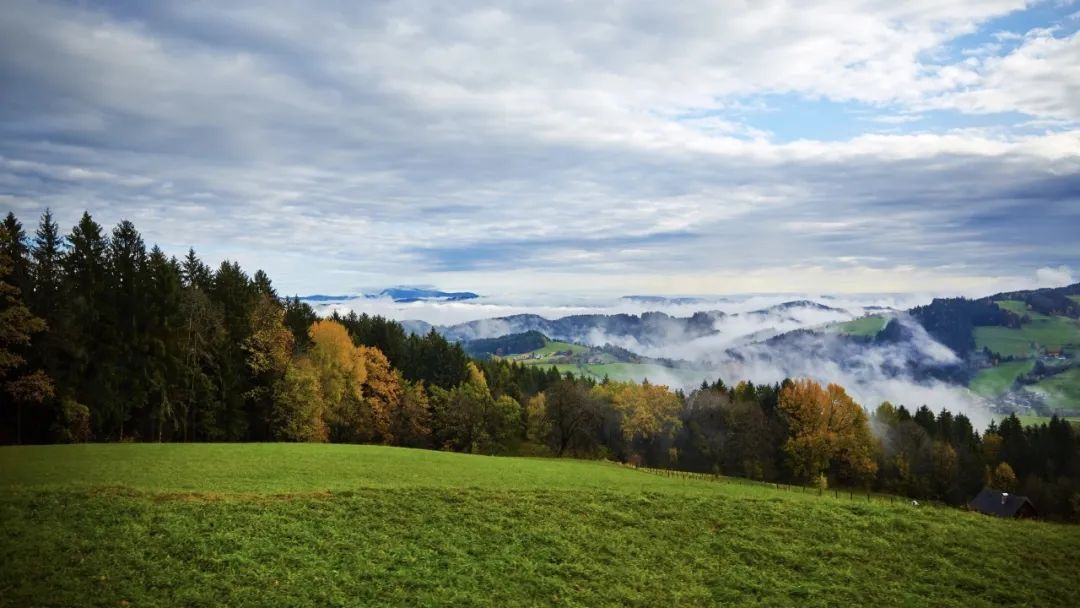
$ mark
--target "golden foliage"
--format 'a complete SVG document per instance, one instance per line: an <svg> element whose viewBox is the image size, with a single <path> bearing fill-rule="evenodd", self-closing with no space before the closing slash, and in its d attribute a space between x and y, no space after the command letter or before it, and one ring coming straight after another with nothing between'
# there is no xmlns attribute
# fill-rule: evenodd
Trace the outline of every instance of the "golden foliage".
<svg viewBox="0 0 1080 608"><path fill-rule="evenodd" d="M665 386L646 383L639 384L632 382L609 382L597 386L593 389L594 395L611 403L612 407L620 416L622 432L625 440L645 439L656 436L673 436L681 425L679 417L680 407L678 397Z"/></svg>
<svg viewBox="0 0 1080 608"><path fill-rule="evenodd" d="M358 400L362 399L362 387L366 379L366 368L361 350L354 346L352 340L344 326L334 320L317 320L309 329L309 336L312 342L309 357L319 373L324 397L329 404L338 404L348 397Z"/></svg>
<svg viewBox="0 0 1080 608"><path fill-rule="evenodd" d="M263 294L258 299L251 313L251 336L245 341L244 348L248 354L247 361L250 368L255 374L269 373L279 375L284 373L290 362L294 344L293 334L284 326L284 309L278 302L268 295Z"/></svg>
<svg viewBox="0 0 1080 608"><path fill-rule="evenodd" d="M390 425L392 412L401 407L402 391L399 379L386 357L379 349L374 347L360 346L358 349L365 365L366 378L363 390L364 396L362 417L365 428L357 430L369 436L371 440L389 443L393 441Z"/></svg>
<svg viewBox="0 0 1080 608"><path fill-rule="evenodd" d="M1015 490L1017 483L1017 477L1012 467L1006 462L1002 462L992 471L989 481L990 486L1001 491L1009 492Z"/></svg>
<svg viewBox="0 0 1080 608"><path fill-rule="evenodd" d="M865 411L839 385L830 384L824 389L817 383L806 378L786 385L779 394L779 407L786 414L791 434L785 446L797 475L812 479L827 471L832 465L855 478L867 478L876 473L877 465L873 457L874 444Z"/></svg>

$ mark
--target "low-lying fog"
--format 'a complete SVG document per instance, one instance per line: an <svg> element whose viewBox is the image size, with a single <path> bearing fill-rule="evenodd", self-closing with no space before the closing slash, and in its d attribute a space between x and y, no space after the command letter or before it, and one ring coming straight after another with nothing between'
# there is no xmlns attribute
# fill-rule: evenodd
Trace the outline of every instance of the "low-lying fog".
<svg viewBox="0 0 1080 608"><path fill-rule="evenodd" d="M911 407L927 404L936 410L945 407L968 414L979 425L989 421L985 403L962 386L932 379L917 369L957 363L956 354L930 337L902 311L930 301L931 295L893 294L840 296L783 294L721 297L584 299L551 301L485 298L463 301L424 301L401 303L386 299L360 298L316 305L321 313L353 311L390 317L400 321L416 320L446 328L457 325L452 332L473 338L494 337L524 330L519 324L498 319L514 315L531 314L553 320L575 315L660 312L676 317L688 317L700 311L718 311L711 335L689 338L681 331L642 342L634 336L594 330L574 336L551 336L597 346L612 343L644 356L684 361L679 370L657 366L641 366L638 371L652 381L687 389L718 377L730 382L746 379L758 383L774 383L786 377L807 377L843 385L861 403L870 408L885 400ZM877 313L900 319L910 334L903 342L883 344L851 341L829 332L792 336L780 341L765 342L768 338L799 329L815 329ZM798 300L828 306L780 306Z"/></svg>

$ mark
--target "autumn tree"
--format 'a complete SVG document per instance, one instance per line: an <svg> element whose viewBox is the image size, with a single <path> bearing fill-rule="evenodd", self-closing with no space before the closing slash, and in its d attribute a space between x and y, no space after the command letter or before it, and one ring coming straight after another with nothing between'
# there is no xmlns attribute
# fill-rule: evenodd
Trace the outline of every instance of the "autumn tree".
<svg viewBox="0 0 1080 608"><path fill-rule="evenodd" d="M949 443L942 441L934 441L931 451L932 467L932 476L935 494L940 497L946 496L955 483L958 473L959 462L957 452Z"/></svg>
<svg viewBox="0 0 1080 608"><path fill-rule="evenodd" d="M283 377L274 384L274 398L270 415L271 434L273 438L286 441L311 442L327 441L329 437L329 430L324 420L324 407L319 371L308 358L301 358L288 367Z"/></svg>
<svg viewBox="0 0 1080 608"><path fill-rule="evenodd" d="M313 324L309 330L311 345L307 358L314 369L319 382L324 408L323 414L332 441L356 441L370 432L369 422L362 413L363 386L367 378L367 369L362 350L355 346L344 326L334 320L319 320Z"/></svg>
<svg viewBox="0 0 1080 608"><path fill-rule="evenodd" d="M541 392L534 395L526 401L523 413L525 417L525 436L527 441L539 445L546 445L552 433L552 425L547 413L545 394Z"/></svg>
<svg viewBox="0 0 1080 608"><path fill-rule="evenodd" d="M363 401L361 407L361 440L368 442L392 443L394 438L391 428L391 418L402 406L402 389L398 374L392 369L386 356L376 347L361 346L357 348L364 363L366 377L363 387Z"/></svg>
<svg viewBox="0 0 1080 608"><path fill-rule="evenodd" d="M432 386L432 429L438 445L443 448L476 453L492 453L504 451L513 444L518 435L520 419L520 405L512 398L505 395L496 400L492 397L483 373L471 361L466 368L468 380L449 390Z"/></svg>
<svg viewBox="0 0 1080 608"><path fill-rule="evenodd" d="M989 486L998 490L1009 492L1013 491L1016 487L1017 483L1017 477L1011 466L1006 462L1000 462L993 470L988 481Z"/></svg>
<svg viewBox="0 0 1080 608"><path fill-rule="evenodd" d="M619 435L625 446L623 456L628 458L632 456L663 462L667 460L672 441L681 424L680 414L681 404L677 396L665 386L653 384L646 381L639 384L634 382L608 382L597 385L592 391L594 397L608 404L614 416Z"/></svg>
<svg viewBox="0 0 1080 608"><path fill-rule="evenodd" d="M6 402L15 404L16 411L16 443L22 443L22 409L24 404L37 404L54 395L53 381L41 370L27 370L24 353L30 345L32 336L46 330L45 322L32 314L22 300L20 289L14 284L15 278L12 274L13 266L7 253L9 240L18 237L3 229L0 233L0 301L0 379Z"/></svg>
<svg viewBox="0 0 1080 608"><path fill-rule="evenodd" d="M285 375L289 367L293 352L293 334L284 324L284 310L280 303L269 293L261 293L256 300L250 317L251 329L250 335L244 343L248 367L254 378L253 386L248 392L248 397L252 403L252 426L257 429L258 436L269 436L268 422L270 410L274 401L273 389Z"/></svg>
<svg viewBox="0 0 1080 608"><path fill-rule="evenodd" d="M866 480L876 474L877 466L873 458L874 444L865 412L839 385L830 384L824 389L811 379L792 381L781 390L778 405L787 417L791 434L785 445L795 474L807 480L813 480L831 471L839 477L852 481Z"/></svg>

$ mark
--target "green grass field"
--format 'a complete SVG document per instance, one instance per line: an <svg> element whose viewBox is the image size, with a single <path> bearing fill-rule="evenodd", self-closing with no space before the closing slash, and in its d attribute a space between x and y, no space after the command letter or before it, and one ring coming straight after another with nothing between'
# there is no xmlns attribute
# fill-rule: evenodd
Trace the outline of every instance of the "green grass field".
<svg viewBox="0 0 1080 608"><path fill-rule="evenodd" d="M852 336L873 337L885 327L887 323L887 318L882 315L872 315L837 324L835 327L837 331L843 334Z"/></svg>
<svg viewBox="0 0 1080 608"><path fill-rule="evenodd" d="M974 376L969 384L969 388L976 393L985 397L992 397L1000 394L1008 390L1015 379L1031 370L1035 361L1029 360L1002 363L994 367L981 370Z"/></svg>
<svg viewBox="0 0 1080 608"><path fill-rule="evenodd" d="M0 448L0 503L4 532L0 545L0 606L342 605L626 606L729 604L773 606L877 605L882 606L1066 606L1076 601L1076 559L1080 552L1080 527L1041 522L1001 520L948 508L817 496L754 484L667 478L606 463L476 456L371 446L254 444L239 445L131 444Z"/></svg>
<svg viewBox="0 0 1080 608"><path fill-rule="evenodd" d="M1039 314L1029 311L1025 302L1017 300L998 300L994 302L1001 308L1014 313L1020 316L1027 314L1030 316L1043 316Z"/></svg>
<svg viewBox="0 0 1080 608"><path fill-rule="evenodd" d="M573 353L579 353L586 352L588 348L581 345L571 343L555 341L549 341L546 345L538 349L531 351L527 354L538 354L548 356L558 352L562 352L569 351Z"/></svg>
<svg viewBox="0 0 1080 608"><path fill-rule="evenodd" d="M1073 409L1080 409L1080 368L1073 368L1062 373L1054 375L1028 387L1028 390L1032 390L1042 395L1051 407L1059 407Z"/></svg>
<svg viewBox="0 0 1080 608"><path fill-rule="evenodd" d="M700 370L684 368L674 368L648 363L629 363L615 362L613 363L585 364L556 364L555 367L561 372L571 372L577 375L585 375L600 380L606 376L612 380L639 382L646 379L655 384L665 384L678 388L684 386L695 386L707 379L707 374Z"/></svg>
<svg viewBox="0 0 1080 608"><path fill-rule="evenodd" d="M1065 346L1080 346L1080 324L1075 320L1062 317L1043 317L1033 319L1031 323L1025 324L1022 328L1016 329L995 326L991 327L976 327L974 332L977 349L988 348L993 352L1003 355L1026 356L1032 353L1032 343L1055 349Z"/></svg>

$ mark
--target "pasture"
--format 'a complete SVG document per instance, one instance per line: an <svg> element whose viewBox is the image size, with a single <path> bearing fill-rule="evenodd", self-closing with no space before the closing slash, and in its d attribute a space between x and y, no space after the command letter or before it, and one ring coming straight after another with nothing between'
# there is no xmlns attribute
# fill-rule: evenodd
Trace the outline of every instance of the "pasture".
<svg viewBox="0 0 1080 608"><path fill-rule="evenodd" d="M117 444L0 448L0 507L5 535L0 543L0 606L285 605L655 606L707 604L829 606L837 605L1062 606L1075 602L1075 564L1080 551L1079 527L1033 521L1007 521L949 508L874 501L865 502L778 490L760 484L669 478L603 462L489 457L372 446L297 444Z"/></svg>

